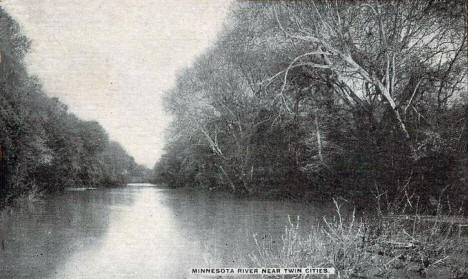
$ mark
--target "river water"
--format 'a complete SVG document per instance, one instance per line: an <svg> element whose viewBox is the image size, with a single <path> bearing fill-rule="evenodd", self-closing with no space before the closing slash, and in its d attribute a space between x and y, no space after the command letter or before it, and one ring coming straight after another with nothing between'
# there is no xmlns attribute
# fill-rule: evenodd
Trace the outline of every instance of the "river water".
<svg viewBox="0 0 468 279"><path fill-rule="evenodd" d="M169 189L146 184L133 184L128 187L82 191L69 191L57 196L49 197L43 202L2 212L0 218L0 278L189 278L190 268L219 267L242 267L247 264L249 255L255 252L254 233L259 238L268 237L279 241L289 218L294 221L299 215L302 228L306 230L322 216L329 213L329 209L307 206L299 203L250 199L240 199L220 194L202 193L184 189Z"/></svg>

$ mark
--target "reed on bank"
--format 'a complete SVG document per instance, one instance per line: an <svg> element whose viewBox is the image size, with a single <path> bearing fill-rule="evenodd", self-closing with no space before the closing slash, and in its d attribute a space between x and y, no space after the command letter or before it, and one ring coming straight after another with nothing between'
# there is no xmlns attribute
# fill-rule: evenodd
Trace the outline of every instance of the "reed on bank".
<svg viewBox="0 0 468 279"><path fill-rule="evenodd" d="M282 267L334 267L336 271L336 278L399 278L435 276L435 278L466 278L468 272L467 253L467 240L463 233L463 215L453 214L449 216L445 215L440 211L430 219L418 213L412 215L380 214L358 217L355 211L348 215L343 214L342 205L334 200L336 211L332 218L325 217L308 232L301 228L299 218L293 222L291 218L279 242L269 238L258 239L255 235L256 250L249 255L252 266ZM303 275L295 278L308 278Z"/></svg>

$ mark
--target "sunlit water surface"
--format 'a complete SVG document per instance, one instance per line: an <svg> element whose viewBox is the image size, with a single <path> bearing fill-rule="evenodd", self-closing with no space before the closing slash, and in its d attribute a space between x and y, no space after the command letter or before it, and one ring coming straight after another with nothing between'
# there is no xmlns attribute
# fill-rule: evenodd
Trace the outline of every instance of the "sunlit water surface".
<svg viewBox="0 0 468 279"><path fill-rule="evenodd" d="M83 191L69 191L62 195L50 197L45 201L30 207L11 209L0 214L0 278L189 278L190 268L217 267L236 267L245 266L249 255L255 251L254 234L261 238L267 236L279 240L288 221L288 215L294 222L299 215L302 228L307 229L329 210L290 202L238 199L224 195L197 192L181 189L168 189L150 185L135 184L124 188L102 189Z"/></svg>

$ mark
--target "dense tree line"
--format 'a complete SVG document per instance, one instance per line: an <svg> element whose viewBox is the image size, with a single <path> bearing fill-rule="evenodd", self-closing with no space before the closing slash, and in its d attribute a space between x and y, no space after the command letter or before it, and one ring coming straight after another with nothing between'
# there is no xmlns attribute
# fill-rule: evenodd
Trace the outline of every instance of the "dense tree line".
<svg viewBox="0 0 468 279"><path fill-rule="evenodd" d="M175 187L187 185L195 187L228 190L238 193L277 196L307 197L312 195L377 196L396 197L404 193L409 198L418 197L426 201L448 194L459 200L468 198L459 194L466 193L467 124L466 71L467 56L465 22L466 10L462 1L408 1L242 1L233 4L224 30L213 47L178 75L176 85L165 95L165 105L173 117L165 153L154 168L155 180Z"/></svg>
<svg viewBox="0 0 468 279"><path fill-rule="evenodd" d="M56 98L49 98L42 89L40 82L36 77L29 75L23 61L30 45L28 39L22 35L19 25L2 9L0 9L0 52L1 56L0 71L0 148L2 155L2 182L0 194L0 207L15 198L33 191L42 192L62 191L65 187L79 186L117 185L125 183L136 169L140 168L119 144L110 140L104 129L96 121L84 121L67 111L67 107Z"/></svg>

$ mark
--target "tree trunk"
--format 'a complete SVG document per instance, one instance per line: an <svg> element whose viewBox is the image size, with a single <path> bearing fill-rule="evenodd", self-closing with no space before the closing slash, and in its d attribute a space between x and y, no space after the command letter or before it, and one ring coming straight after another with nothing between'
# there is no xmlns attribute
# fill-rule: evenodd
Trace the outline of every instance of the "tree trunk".
<svg viewBox="0 0 468 279"><path fill-rule="evenodd" d="M320 131L318 117L318 110L316 107L315 112L315 117L316 135L317 145L318 149L318 153L320 161L320 163L324 164L324 161L322 151L322 143Z"/></svg>
<svg viewBox="0 0 468 279"><path fill-rule="evenodd" d="M464 126L462 129L462 131L459 140L459 144L458 148L461 155L462 153L464 156L468 156L468 103L466 104L465 105L465 111L464 122Z"/></svg>
<svg viewBox="0 0 468 279"><path fill-rule="evenodd" d="M218 165L218 167L222 173L225 177L229 184L233 192L236 192L236 187L231 179L229 175L224 169L222 166Z"/></svg>

